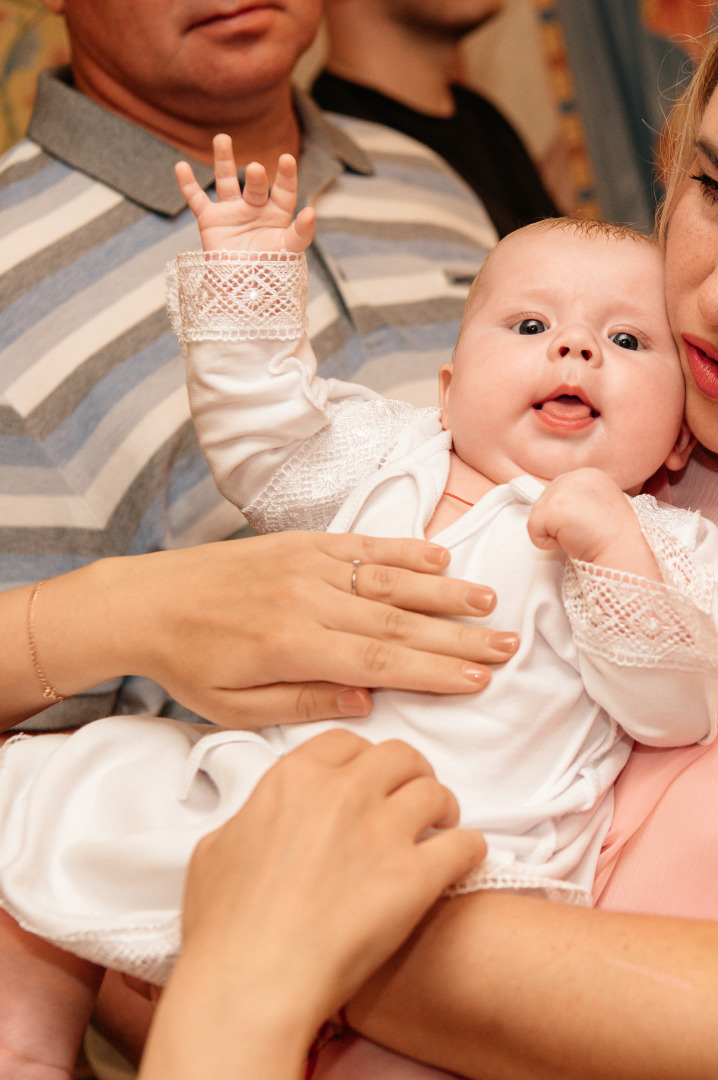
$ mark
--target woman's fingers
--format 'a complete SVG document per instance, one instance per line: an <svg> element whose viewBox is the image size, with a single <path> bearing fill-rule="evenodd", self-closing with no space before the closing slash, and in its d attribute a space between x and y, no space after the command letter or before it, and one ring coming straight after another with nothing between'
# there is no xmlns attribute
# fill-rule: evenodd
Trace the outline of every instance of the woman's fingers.
<svg viewBox="0 0 718 1080"><path fill-rule="evenodd" d="M460 818L460 808L457 800L451 791L436 780L433 775L417 777L409 781L404 781L393 793L393 811L400 820L401 827L408 832L412 832L417 841L427 830L434 829L439 830L457 826Z"/></svg>
<svg viewBox="0 0 718 1080"><path fill-rule="evenodd" d="M448 568L450 561L450 554L447 549L434 543L417 539L389 539L356 534L322 533L295 533L307 537L312 537L318 549L337 559L349 562L358 559L363 563L377 564L399 567L425 573L437 574Z"/></svg>
<svg viewBox="0 0 718 1080"><path fill-rule="evenodd" d="M382 642L410 645L414 648L486 663L504 663L516 650L519 635L511 632L496 631L472 622L444 619L440 620L390 603L368 600L358 603L354 598L342 594L337 597L325 617L324 624L327 629L348 630L359 636L370 637ZM460 598L451 614L477 616L478 612L474 610L467 612Z"/></svg>
<svg viewBox="0 0 718 1080"><path fill-rule="evenodd" d="M443 578L439 579L393 566L360 563L349 579L350 590L364 599L376 600L414 611L480 616L489 614L495 606L496 598L494 591L490 588L457 579Z"/></svg>
<svg viewBox="0 0 718 1080"><path fill-rule="evenodd" d="M472 829L451 828L427 837L418 846L418 857L424 861L425 886L429 902L450 886L458 881L473 869L480 866L486 856L487 846L485 839L479 831Z"/></svg>
<svg viewBox="0 0 718 1080"><path fill-rule="evenodd" d="M341 625L341 611L333 611L332 616L338 623L315 631L316 649L331 649L332 669L343 683L373 687L390 687L442 693L467 693L487 685L491 674L488 664L505 662L511 655L493 648L490 643L492 632L443 620L436 628L430 618L388 608L386 614L376 606L370 610L366 619L354 619L364 623L362 631L345 631ZM317 662L326 667L326 652L324 657L317 655ZM305 657L303 662L311 664L311 657ZM358 616L358 606L351 610Z"/></svg>
<svg viewBox="0 0 718 1080"><path fill-rule="evenodd" d="M280 683L243 689L221 689L216 692L216 699L210 720L224 727L242 729L250 727L257 729L281 723L296 723L335 719L363 718L372 711L372 699L369 690L359 687L337 685L327 682Z"/></svg>
<svg viewBox="0 0 718 1080"><path fill-rule="evenodd" d="M421 778L430 779L435 784L434 770L425 757L415 748L400 740L388 740L372 746L371 755L367 751L372 744L365 745L352 763L354 771L363 774L357 777L358 786L381 797L390 796L402 789L408 784Z"/></svg>

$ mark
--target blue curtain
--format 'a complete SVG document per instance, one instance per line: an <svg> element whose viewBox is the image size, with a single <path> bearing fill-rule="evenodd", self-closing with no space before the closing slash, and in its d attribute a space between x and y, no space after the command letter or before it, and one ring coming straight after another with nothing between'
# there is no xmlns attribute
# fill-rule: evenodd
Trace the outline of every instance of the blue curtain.
<svg viewBox="0 0 718 1080"><path fill-rule="evenodd" d="M652 231L656 203L661 193L655 176L654 163L656 138L678 86L690 76L693 66L688 54L677 45L648 31L642 23L640 0L557 0L580 113L593 166L601 212L605 219L632 225L644 232Z"/></svg>

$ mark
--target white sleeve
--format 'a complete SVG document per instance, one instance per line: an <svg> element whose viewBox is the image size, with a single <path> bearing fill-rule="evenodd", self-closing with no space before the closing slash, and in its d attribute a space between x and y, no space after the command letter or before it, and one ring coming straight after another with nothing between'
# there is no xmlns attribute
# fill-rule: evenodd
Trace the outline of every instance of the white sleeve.
<svg viewBox="0 0 718 1080"><path fill-rule="evenodd" d="M642 530L661 569L661 583L569 559L564 582L564 603L580 653L580 665L587 691L634 738L649 745L666 746L712 741L716 733L716 684L718 637L716 631L716 591L718 559L718 529L697 514L661 507L648 495L632 500Z"/></svg>
<svg viewBox="0 0 718 1080"><path fill-rule="evenodd" d="M242 509L255 530L264 532L290 528L322 529L329 523L350 490L381 462L402 431L419 413L406 403L387 401L367 388L316 375L316 360L306 334L307 267L304 256L286 252L212 252L182 254L167 268L168 302L173 326L183 346L191 411L200 443L220 492Z"/></svg>

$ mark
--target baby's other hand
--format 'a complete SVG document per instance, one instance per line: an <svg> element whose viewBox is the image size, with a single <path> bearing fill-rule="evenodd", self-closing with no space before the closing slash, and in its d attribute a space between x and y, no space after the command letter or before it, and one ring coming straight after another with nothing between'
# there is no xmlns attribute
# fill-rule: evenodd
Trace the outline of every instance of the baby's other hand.
<svg viewBox="0 0 718 1080"><path fill-rule="evenodd" d="M533 506L527 525L531 541L542 550L561 549L573 559L660 580L660 574L650 548L642 534L637 518L627 497L612 478L598 469L585 468L566 473L551 481Z"/></svg>
<svg viewBox="0 0 718 1080"><path fill-rule="evenodd" d="M276 251L303 252L311 242L314 232L314 210L305 207L292 222L297 198L297 168L295 159L289 154L280 155L276 176L270 192L265 166L255 162L246 166L244 190L240 190L231 139L228 135L220 134L214 137L214 161L217 202L213 202L197 182L191 167L187 162L177 163L175 170L179 186L198 223L203 250Z"/></svg>

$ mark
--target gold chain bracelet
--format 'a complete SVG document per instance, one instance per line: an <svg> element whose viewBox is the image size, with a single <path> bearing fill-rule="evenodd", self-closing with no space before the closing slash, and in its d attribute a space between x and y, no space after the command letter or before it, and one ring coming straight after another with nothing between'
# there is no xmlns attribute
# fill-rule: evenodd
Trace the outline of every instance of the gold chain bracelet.
<svg viewBox="0 0 718 1080"><path fill-rule="evenodd" d="M58 692L50 683L46 677L38 657L34 631L34 606L39 591L46 579L33 586L29 600L27 614L27 631L30 655L34 668L43 690L42 697L57 704L68 699Z"/></svg>

